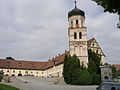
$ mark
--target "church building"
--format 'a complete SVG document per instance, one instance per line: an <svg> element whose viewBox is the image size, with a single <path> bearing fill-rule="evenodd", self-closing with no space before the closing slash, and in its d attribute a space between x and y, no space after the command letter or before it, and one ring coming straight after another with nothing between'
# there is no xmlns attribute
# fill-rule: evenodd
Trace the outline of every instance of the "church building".
<svg viewBox="0 0 120 90"><path fill-rule="evenodd" d="M87 27L85 25L85 12L77 8L76 3L75 1L75 8L68 12L68 21L69 25L68 29L69 47L69 51L66 51L62 54L60 54L53 58L48 60L49 61L44 62L32 61L18 60L0 59L0 71L3 71L5 76L28 76L45 77L62 76L64 61L65 54L66 55L71 55L71 56L75 55L79 58L80 62L86 66L87 66L88 62L88 49L90 49L96 53L101 54L101 64L104 64L105 62L105 55L99 45L95 38L93 38L89 40L87 40Z"/></svg>

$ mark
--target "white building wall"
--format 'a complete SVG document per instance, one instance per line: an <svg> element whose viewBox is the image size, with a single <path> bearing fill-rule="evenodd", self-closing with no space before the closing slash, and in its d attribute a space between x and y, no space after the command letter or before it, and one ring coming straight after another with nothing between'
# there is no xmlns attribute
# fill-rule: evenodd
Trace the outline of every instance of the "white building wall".
<svg viewBox="0 0 120 90"><path fill-rule="evenodd" d="M42 72L44 71L36 70L29 70L15 69L5 69L1 68L0 71L3 71L4 73L4 75L13 76L11 75L19 76L17 75L21 73L23 75L21 76L29 75L33 76L40 77L44 76ZM27 72L28 72L28 73L27 74Z"/></svg>
<svg viewBox="0 0 120 90"><path fill-rule="evenodd" d="M63 69L63 64L62 64L55 66L44 71L45 75L45 77L60 76L59 77L63 76L62 75Z"/></svg>

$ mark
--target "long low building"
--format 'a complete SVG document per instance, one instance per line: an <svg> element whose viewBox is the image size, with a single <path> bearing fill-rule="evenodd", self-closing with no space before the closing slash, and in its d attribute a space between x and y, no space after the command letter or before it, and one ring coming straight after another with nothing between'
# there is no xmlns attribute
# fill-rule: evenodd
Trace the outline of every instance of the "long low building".
<svg viewBox="0 0 120 90"><path fill-rule="evenodd" d="M4 73L4 75L9 76L22 76L27 75L40 77L55 76L62 76L62 72L64 59L65 55L69 55L69 52L65 52L64 54L60 55L55 58L54 58L51 60L49 60L45 62L30 61L18 60L2 59L0 59L0 71L3 71Z"/></svg>

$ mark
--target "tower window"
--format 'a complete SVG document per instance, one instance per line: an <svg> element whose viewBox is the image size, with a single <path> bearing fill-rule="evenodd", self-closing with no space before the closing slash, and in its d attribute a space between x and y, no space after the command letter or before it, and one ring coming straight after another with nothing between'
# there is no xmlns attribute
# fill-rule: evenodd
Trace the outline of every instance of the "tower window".
<svg viewBox="0 0 120 90"><path fill-rule="evenodd" d="M76 25L77 29L79 26L79 22L80 21L76 20Z"/></svg>
<svg viewBox="0 0 120 90"><path fill-rule="evenodd" d="M71 27L73 27L73 21L71 21Z"/></svg>
<svg viewBox="0 0 120 90"><path fill-rule="evenodd" d="M79 24L78 21L79 20L76 20L76 24Z"/></svg>
<svg viewBox="0 0 120 90"><path fill-rule="evenodd" d="M82 39L82 33L80 31L79 35L79 39Z"/></svg>
<svg viewBox="0 0 120 90"><path fill-rule="evenodd" d="M74 35L74 39L77 39L77 33L75 31Z"/></svg>
<svg viewBox="0 0 120 90"><path fill-rule="evenodd" d="M83 27L83 21L81 21L81 27Z"/></svg>

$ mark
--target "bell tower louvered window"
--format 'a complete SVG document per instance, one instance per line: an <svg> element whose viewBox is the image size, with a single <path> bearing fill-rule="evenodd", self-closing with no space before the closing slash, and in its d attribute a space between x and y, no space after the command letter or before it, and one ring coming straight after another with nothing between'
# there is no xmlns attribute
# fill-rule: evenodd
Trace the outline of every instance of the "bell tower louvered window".
<svg viewBox="0 0 120 90"><path fill-rule="evenodd" d="M79 39L82 39L82 33L80 31L79 35Z"/></svg>
<svg viewBox="0 0 120 90"><path fill-rule="evenodd" d="M74 35L74 39L77 39L77 33L75 31Z"/></svg>

